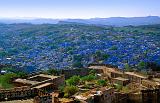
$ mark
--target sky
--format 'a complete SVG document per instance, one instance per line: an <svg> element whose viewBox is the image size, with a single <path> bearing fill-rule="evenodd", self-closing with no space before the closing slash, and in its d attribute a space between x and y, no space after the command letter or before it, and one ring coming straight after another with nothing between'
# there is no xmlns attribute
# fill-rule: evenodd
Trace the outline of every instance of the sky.
<svg viewBox="0 0 160 103"><path fill-rule="evenodd" d="M31 17L46 18L62 18L60 19L67 18L85 18L83 19L92 18L98 18L117 17L133 17L152 16L160 16L160 0L0 0L0 16L1 18L5 17L12 18L24 17L28 17L33 18Z"/></svg>

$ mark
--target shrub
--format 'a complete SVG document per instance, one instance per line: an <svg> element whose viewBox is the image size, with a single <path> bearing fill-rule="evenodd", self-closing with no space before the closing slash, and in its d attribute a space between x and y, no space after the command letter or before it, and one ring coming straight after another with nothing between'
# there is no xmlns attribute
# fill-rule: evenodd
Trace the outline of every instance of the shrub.
<svg viewBox="0 0 160 103"><path fill-rule="evenodd" d="M146 68L146 63L142 61L138 63L138 69L140 69L141 70Z"/></svg>
<svg viewBox="0 0 160 103"><path fill-rule="evenodd" d="M126 64L125 65L125 71L132 71L132 69L129 65L128 63Z"/></svg>
<svg viewBox="0 0 160 103"><path fill-rule="evenodd" d="M17 71L16 76L22 78L26 76L28 74L24 72L18 72Z"/></svg>
<svg viewBox="0 0 160 103"><path fill-rule="evenodd" d="M109 55L107 54L103 54L103 58L104 60L109 58Z"/></svg>
<svg viewBox="0 0 160 103"><path fill-rule="evenodd" d="M96 79L96 76L92 74L90 74L81 78L82 81L91 81Z"/></svg>
<svg viewBox="0 0 160 103"><path fill-rule="evenodd" d="M64 92L64 90L65 86L63 85L61 86L59 86L58 89L60 92Z"/></svg>
<svg viewBox="0 0 160 103"><path fill-rule="evenodd" d="M78 84L80 80L80 76L72 76L70 79L66 80L66 84L69 85L74 85L74 86Z"/></svg>
<svg viewBox="0 0 160 103"><path fill-rule="evenodd" d="M101 86L106 86L107 84L106 80L99 80L98 79L97 84Z"/></svg>
<svg viewBox="0 0 160 103"><path fill-rule="evenodd" d="M117 46L113 46L109 49L112 50L117 50L119 48Z"/></svg>
<svg viewBox="0 0 160 103"><path fill-rule="evenodd" d="M83 64L79 61L77 61L73 63L73 67L82 68L83 68Z"/></svg>
<svg viewBox="0 0 160 103"><path fill-rule="evenodd" d="M48 69L47 72L48 74L53 75L58 75L59 74L57 70L53 69Z"/></svg>
<svg viewBox="0 0 160 103"><path fill-rule="evenodd" d="M10 88L14 87L13 86L10 82L11 78L16 77L16 74L14 73L10 73L2 75L0 77L0 83L1 87L5 89Z"/></svg>
<svg viewBox="0 0 160 103"><path fill-rule="evenodd" d="M115 88L119 91L122 90L123 86L119 84L115 84Z"/></svg>
<svg viewBox="0 0 160 103"><path fill-rule="evenodd" d="M64 89L64 97L68 97L73 95L79 91L78 87L76 86L70 85L72 86L66 86Z"/></svg>
<svg viewBox="0 0 160 103"><path fill-rule="evenodd" d="M89 71L89 74L93 74L93 76L96 72L96 70L93 70L93 69Z"/></svg>

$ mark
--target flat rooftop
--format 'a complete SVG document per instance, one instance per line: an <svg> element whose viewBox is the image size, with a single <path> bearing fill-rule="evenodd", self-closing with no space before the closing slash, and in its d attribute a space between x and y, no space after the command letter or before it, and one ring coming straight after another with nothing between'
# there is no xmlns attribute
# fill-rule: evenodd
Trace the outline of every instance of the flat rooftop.
<svg viewBox="0 0 160 103"><path fill-rule="evenodd" d="M113 68L105 66L91 66L87 68L94 69L106 69L111 72L113 72L118 74L122 74L124 73L116 68Z"/></svg>
<svg viewBox="0 0 160 103"><path fill-rule="evenodd" d="M75 96L75 98L79 99L80 100L86 100L96 95L102 95L102 94L104 91L112 89L113 88L107 87L102 87L101 89L100 87L98 91L96 88L88 91Z"/></svg>
<svg viewBox="0 0 160 103"><path fill-rule="evenodd" d="M138 77L140 78L147 79L147 76L146 76L142 74L138 74L134 72L125 72L125 74L126 74Z"/></svg>
<svg viewBox="0 0 160 103"><path fill-rule="evenodd" d="M15 83L19 83L33 85L31 86L38 84L52 79L52 80L59 77L59 76L48 75L44 74L37 74L39 75L35 75L26 79L23 79L19 78L14 80ZM45 83L47 84L39 85L39 87L38 86L35 88L39 88L45 86L50 84Z"/></svg>
<svg viewBox="0 0 160 103"><path fill-rule="evenodd" d="M17 78L19 79L14 80L14 82L26 84L29 84L34 85L39 83L41 83L37 81L33 81L25 79Z"/></svg>
<svg viewBox="0 0 160 103"><path fill-rule="evenodd" d="M106 67L107 66L91 66L87 68L94 69L102 69Z"/></svg>
<svg viewBox="0 0 160 103"><path fill-rule="evenodd" d="M106 67L105 69L107 69L111 72L113 72L118 74L122 74L124 73L119 70L115 68L110 68Z"/></svg>
<svg viewBox="0 0 160 103"><path fill-rule="evenodd" d="M73 103L75 101L73 99L67 98L59 98L60 103Z"/></svg>
<svg viewBox="0 0 160 103"><path fill-rule="evenodd" d="M33 88L41 89L40 88L46 87L50 85L52 85L52 83L46 83L39 85Z"/></svg>
<svg viewBox="0 0 160 103"><path fill-rule="evenodd" d="M160 83L160 78L153 78L153 80Z"/></svg>
<svg viewBox="0 0 160 103"><path fill-rule="evenodd" d="M130 80L125 78L119 77L115 78L112 79L114 79L122 81L126 81Z"/></svg>
<svg viewBox="0 0 160 103"><path fill-rule="evenodd" d="M48 75L44 74L41 74L37 75L27 78L30 79L38 77L42 77L50 79L54 79L60 76Z"/></svg>
<svg viewBox="0 0 160 103"><path fill-rule="evenodd" d="M153 80L142 80L147 82L151 85L160 85L160 83Z"/></svg>
<svg viewBox="0 0 160 103"><path fill-rule="evenodd" d="M80 100L86 100L90 97L88 95L88 97L80 95L74 97Z"/></svg>

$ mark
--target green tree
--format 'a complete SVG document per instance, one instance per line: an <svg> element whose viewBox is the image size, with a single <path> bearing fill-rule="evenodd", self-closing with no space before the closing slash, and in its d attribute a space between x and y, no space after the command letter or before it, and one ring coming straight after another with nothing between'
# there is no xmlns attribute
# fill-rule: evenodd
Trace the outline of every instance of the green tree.
<svg viewBox="0 0 160 103"><path fill-rule="evenodd" d="M80 80L80 76L72 76L72 77L67 80L66 79L66 84L72 86L70 85L74 85L74 86L78 84Z"/></svg>
<svg viewBox="0 0 160 103"><path fill-rule="evenodd" d="M96 70L93 69L89 71L89 74L91 74L95 75L96 74Z"/></svg>
<svg viewBox="0 0 160 103"><path fill-rule="evenodd" d="M103 52L99 50L97 50L94 55L95 59L98 61L105 60L109 58L109 55L104 53L105 52Z"/></svg>
<svg viewBox="0 0 160 103"><path fill-rule="evenodd" d="M142 70L146 68L146 63L143 61L142 61L138 63L138 69Z"/></svg>
<svg viewBox="0 0 160 103"><path fill-rule="evenodd" d="M117 46L113 46L109 49L112 50L117 50L119 48Z"/></svg>
<svg viewBox="0 0 160 103"><path fill-rule="evenodd" d="M22 78L28 75L26 74L28 73L22 72L17 72L16 75L18 77Z"/></svg>
<svg viewBox="0 0 160 103"><path fill-rule="evenodd" d="M48 69L47 72L48 74L53 75L58 75L59 74L57 70L55 69Z"/></svg>
<svg viewBox="0 0 160 103"><path fill-rule="evenodd" d="M75 63L74 61L73 67L79 68L83 68L83 64L81 62L77 61Z"/></svg>
<svg viewBox="0 0 160 103"><path fill-rule="evenodd" d="M2 70L6 70L8 72L14 72L16 70L14 68L10 67L5 67L3 68L2 69Z"/></svg>
<svg viewBox="0 0 160 103"><path fill-rule="evenodd" d="M60 92L64 92L64 90L65 86L63 85L62 85L58 87L58 89Z"/></svg>
<svg viewBox="0 0 160 103"><path fill-rule="evenodd" d="M6 73L8 74L0 75L0 86L5 89L13 87L13 86L10 82L11 78L18 76L14 73Z"/></svg>
<svg viewBox="0 0 160 103"><path fill-rule="evenodd" d="M95 54L96 56L97 57L101 57L102 53L99 49L98 52L97 50Z"/></svg>
<svg viewBox="0 0 160 103"><path fill-rule="evenodd" d="M66 86L64 89L64 95L65 97L69 97L73 95L79 91L78 87L76 86L70 85L72 86Z"/></svg>
<svg viewBox="0 0 160 103"><path fill-rule="evenodd" d="M115 88L119 91L122 90L123 86L119 84L115 84Z"/></svg>
<svg viewBox="0 0 160 103"><path fill-rule="evenodd" d="M99 80L98 79L97 84L101 86L106 86L107 85L107 81L105 80Z"/></svg>
<svg viewBox="0 0 160 103"><path fill-rule="evenodd" d="M76 61L80 62L82 59L83 58L82 55L78 54L73 56L74 61Z"/></svg>
<svg viewBox="0 0 160 103"><path fill-rule="evenodd" d="M90 74L81 78L81 81L85 81L83 82L88 81L92 81L96 79L97 78L96 75Z"/></svg>
<svg viewBox="0 0 160 103"><path fill-rule="evenodd" d="M0 51L0 57L8 56L7 55L8 53L4 51Z"/></svg>
<svg viewBox="0 0 160 103"><path fill-rule="evenodd" d="M125 71L132 71L132 69L128 63L126 64L125 65Z"/></svg>
<svg viewBox="0 0 160 103"><path fill-rule="evenodd" d="M109 57L109 55L107 54L103 54L103 60L110 58Z"/></svg>

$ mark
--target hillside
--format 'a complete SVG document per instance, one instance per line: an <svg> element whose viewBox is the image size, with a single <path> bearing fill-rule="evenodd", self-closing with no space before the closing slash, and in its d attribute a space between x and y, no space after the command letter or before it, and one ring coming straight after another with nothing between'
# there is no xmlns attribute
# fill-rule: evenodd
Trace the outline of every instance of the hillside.
<svg viewBox="0 0 160 103"><path fill-rule="evenodd" d="M53 19L37 18L0 18L0 23L12 24L13 23L23 23L40 24L56 24L60 22L61 24L62 22L66 24L67 22L70 23L74 23L89 24L104 25L121 26L126 26L131 25L135 26L142 25L147 25L160 24L160 17L156 16L148 16L146 17L117 17L103 18L99 18L83 19Z"/></svg>
<svg viewBox="0 0 160 103"><path fill-rule="evenodd" d="M160 25L141 26L133 27L135 26L119 27L99 26L80 24L45 24L41 25L23 24L0 24L0 64L9 64L14 65L20 67L25 67L29 71L40 69L57 68L57 69L79 67L86 66L90 63L102 63L115 65L120 67L118 68L124 68L126 63L132 66L136 66L140 62L155 62L160 64L160 30L159 32Z"/></svg>
<svg viewBox="0 0 160 103"><path fill-rule="evenodd" d="M117 26L121 26L134 25L132 26L145 25L160 24L160 17L156 16L150 16L146 17L126 17L128 18L124 17L116 17L104 18L100 18L84 19L72 19L66 20L64 21L73 22L80 23L91 24L95 24L108 25Z"/></svg>

